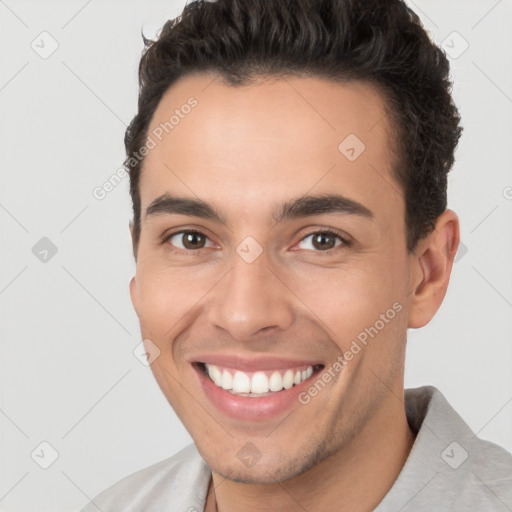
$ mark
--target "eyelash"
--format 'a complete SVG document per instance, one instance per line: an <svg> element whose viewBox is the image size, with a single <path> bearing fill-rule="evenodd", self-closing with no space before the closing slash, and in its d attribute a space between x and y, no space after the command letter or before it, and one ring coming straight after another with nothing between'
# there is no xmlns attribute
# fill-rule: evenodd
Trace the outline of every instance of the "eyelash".
<svg viewBox="0 0 512 512"><path fill-rule="evenodd" d="M316 255L322 256L326 254L330 255L334 250L346 247L350 247L352 244L350 240L343 236L338 232L331 229L321 229L323 230L312 231L301 238L299 242L300 242L313 235L319 234L330 235L338 239L343 243L340 245L323 251L319 250L312 251L308 250ZM181 231L176 231L169 234L165 234L162 238L162 244L168 243L171 238L176 235L189 233L190 234L199 234L209 239L205 234L197 230L179 230ZM192 249L186 249L176 248L175 251L184 251L190 254L195 254L206 248Z"/></svg>

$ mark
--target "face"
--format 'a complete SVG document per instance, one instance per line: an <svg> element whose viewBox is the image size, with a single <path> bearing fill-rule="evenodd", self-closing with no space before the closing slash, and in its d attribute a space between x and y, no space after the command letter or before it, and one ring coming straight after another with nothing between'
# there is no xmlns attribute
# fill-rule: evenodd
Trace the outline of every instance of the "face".
<svg viewBox="0 0 512 512"><path fill-rule="evenodd" d="M155 144L146 156L140 184L142 214L136 273L129 288L149 353L159 354L150 366L158 384L214 472L232 480L255 483L282 481L301 474L355 439L389 405L391 395L402 390L405 343L411 289L410 260L406 247L403 192L392 176L391 126L380 93L364 83L336 84L317 78L285 78L232 88L213 75L185 76L168 90L157 108L148 131Z"/></svg>

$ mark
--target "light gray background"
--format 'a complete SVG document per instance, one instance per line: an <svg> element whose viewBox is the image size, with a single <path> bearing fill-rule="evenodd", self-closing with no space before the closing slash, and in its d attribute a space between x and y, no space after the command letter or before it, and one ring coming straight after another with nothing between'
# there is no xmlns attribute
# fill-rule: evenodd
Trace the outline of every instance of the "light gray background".
<svg viewBox="0 0 512 512"><path fill-rule="evenodd" d="M0 511L54 512L76 510L101 490L127 474L173 454L191 440L157 386L150 371L131 352L140 342L138 322L129 300L128 283L135 271L127 225L131 215L127 178L100 202L91 193L117 171L124 157L123 137L126 126L135 113L137 94L136 71L142 47L140 31L152 37L165 20L180 13L185 1L50 1L0 0L0 181L0 322L1 329L0 386ZM409 333L406 387L435 384L478 435L512 450L512 171L512 98L511 47L512 0L419 0L411 2L435 40L457 55L468 41L468 49L452 61L455 100L460 108L465 129L450 182L449 206L460 214L462 241L468 252L460 252L447 296L439 313L427 327ZM58 253L44 264L31 251L40 238L47 237L58 247ZM52 42L40 32L47 31L60 45L52 55L43 60L30 44L49 49ZM38 466L52 455L44 440L58 452L58 458L47 470Z"/></svg>

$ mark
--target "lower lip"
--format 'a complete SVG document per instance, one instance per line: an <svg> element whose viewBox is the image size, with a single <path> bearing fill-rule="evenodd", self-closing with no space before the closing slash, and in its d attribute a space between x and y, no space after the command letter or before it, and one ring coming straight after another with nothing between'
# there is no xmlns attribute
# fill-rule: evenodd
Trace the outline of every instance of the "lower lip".
<svg viewBox="0 0 512 512"><path fill-rule="evenodd" d="M294 403L298 403L298 395L310 386L313 377L316 377L321 370L315 371L311 377L305 381L288 389L284 389L267 396L257 397L245 397L233 394L216 385L198 368L194 366L203 389L209 399L222 413L233 418L246 421L263 421L278 416L288 410Z"/></svg>

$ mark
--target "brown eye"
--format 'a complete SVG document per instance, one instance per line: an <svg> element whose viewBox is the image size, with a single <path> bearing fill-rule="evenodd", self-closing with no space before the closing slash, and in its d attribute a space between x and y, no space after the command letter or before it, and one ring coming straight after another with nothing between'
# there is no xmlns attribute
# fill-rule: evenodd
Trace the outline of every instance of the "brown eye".
<svg viewBox="0 0 512 512"><path fill-rule="evenodd" d="M318 249L332 249L335 245L335 237L329 234L322 233L318 233L313 236L312 241L313 246Z"/></svg>
<svg viewBox="0 0 512 512"><path fill-rule="evenodd" d="M343 244L347 244L345 240L336 233L328 231L318 231L320 232L315 232L308 235L301 240L299 244L304 244L300 249L312 249L317 251L324 252L339 246Z"/></svg>
<svg viewBox="0 0 512 512"><path fill-rule="evenodd" d="M172 245L180 249L189 250L197 250L206 247L206 243L209 239L203 233L196 231L182 231L170 235L166 240Z"/></svg>

